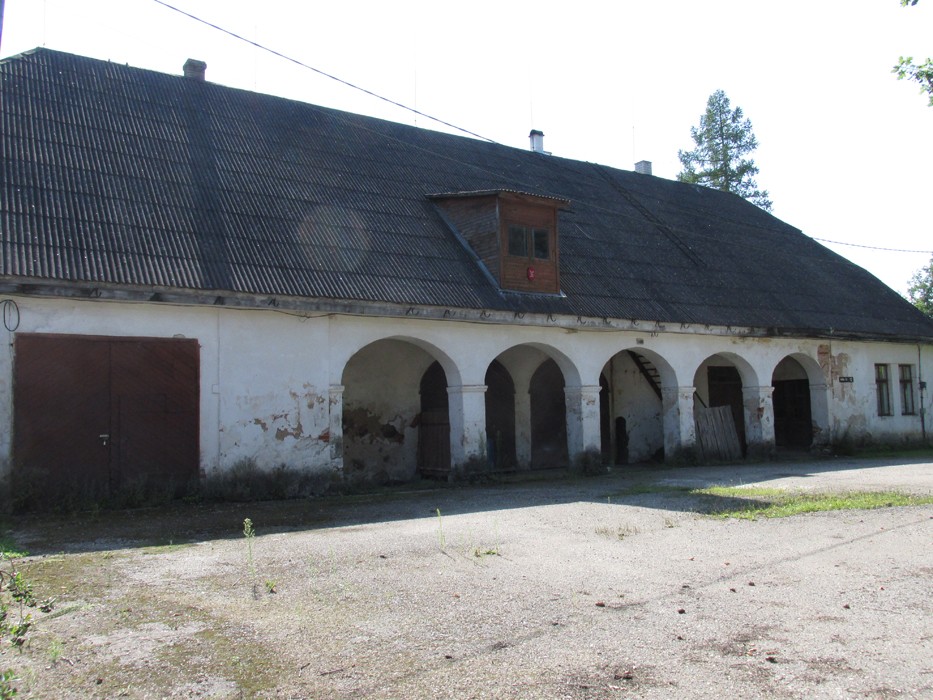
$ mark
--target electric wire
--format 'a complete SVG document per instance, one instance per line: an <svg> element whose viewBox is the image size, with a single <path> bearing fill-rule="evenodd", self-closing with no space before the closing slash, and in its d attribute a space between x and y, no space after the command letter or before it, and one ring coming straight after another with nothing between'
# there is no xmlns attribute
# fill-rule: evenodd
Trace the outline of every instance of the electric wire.
<svg viewBox="0 0 933 700"><path fill-rule="evenodd" d="M238 40L242 41L268 53L354 89L412 113L482 140L492 143L496 143L494 140L425 113L362 87L349 82L329 73L309 65L299 60L208 21L172 5L162 0L154 0L156 3Z"/></svg>
<svg viewBox="0 0 933 700"><path fill-rule="evenodd" d="M903 249L882 247L836 241L824 239L823 238L811 237L814 240L825 243L837 245L841 245L860 248L888 252L893 252L917 254L929 254L933 255L933 250L923 250Z"/></svg>
<svg viewBox="0 0 933 700"><path fill-rule="evenodd" d="M430 115L342 79L269 47L252 40L172 5L164 0L153 0L158 4L238 40L294 64L412 113L495 145L502 145L494 140ZM848 243L809 236L807 237L819 242L881 251L917 254L933 254L933 250L917 250L889 248ZM421 146L414 146L420 150L470 168L476 171L499 175L499 173ZM609 213L626 216L620 212L593 202L588 202L589 207ZM718 240L718 237L705 235L694 231L682 231L690 234L695 238ZM518 182L521 186L535 187L531 182ZM401 140L383 133L382 137L401 142ZM668 225L675 232L678 227ZM405 142L409 147L414 144ZM633 220L638 217L629 215Z"/></svg>

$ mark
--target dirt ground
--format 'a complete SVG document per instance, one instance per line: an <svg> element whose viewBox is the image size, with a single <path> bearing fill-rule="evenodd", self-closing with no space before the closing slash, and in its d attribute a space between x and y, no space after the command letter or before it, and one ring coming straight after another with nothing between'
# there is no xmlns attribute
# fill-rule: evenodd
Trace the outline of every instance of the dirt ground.
<svg viewBox="0 0 933 700"><path fill-rule="evenodd" d="M20 564L38 596L56 596L56 610L40 617L23 652L4 650L0 666L18 671L20 698L685 698L933 698L933 506L825 513L757 521L713 519L698 512L710 504L668 486L748 483L792 489L887 489L933 494L933 462L836 461L697 469L619 470L609 476L428 490L262 504L188 505L155 510L16 520L11 535L31 555ZM243 519L250 517L257 536L243 537Z"/></svg>

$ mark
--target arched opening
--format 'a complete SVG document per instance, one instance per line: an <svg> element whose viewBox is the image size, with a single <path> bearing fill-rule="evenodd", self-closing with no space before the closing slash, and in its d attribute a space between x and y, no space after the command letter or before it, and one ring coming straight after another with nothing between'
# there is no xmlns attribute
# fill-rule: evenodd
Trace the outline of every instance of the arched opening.
<svg viewBox="0 0 933 700"><path fill-rule="evenodd" d="M739 367L733 359L722 354L716 354L704 361L696 371L694 385L696 389L694 413L696 422L698 447L705 460L732 460L744 457L747 453L745 402L742 374Z"/></svg>
<svg viewBox="0 0 933 700"><path fill-rule="evenodd" d="M633 350L625 350L615 354L604 366L600 376L600 400L601 434L604 459L617 465L642 462L654 459L664 460L664 434L662 400L662 373L667 373L669 382L673 382L672 373L664 359L653 353L644 353Z"/></svg>
<svg viewBox="0 0 933 700"><path fill-rule="evenodd" d="M529 393L531 406L531 456L532 466L537 469L563 467L568 463L566 404L564 392L564 377L557 363L551 358L541 364L531 377Z"/></svg>
<svg viewBox="0 0 933 700"><path fill-rule="evenodd" d="M418 471L420 475L433 478L446 477L450 470L450 430L448 386L446 375L439 362L435 361L424 373L421 379L419 388L421 413L418 422Z"/></svg>
<svg viewBox="0 0 933 700"><path fill-rule="evenodd" d="M599 380L600 391L599 396L600 418L600 444L602 460L604 464L611 464L616 463L612 453L612 433L610 425L612 412L611 407L611 391L609 383L605 375L601 373Z"/></svg>
<svg viewBox="0 0 933 700"><path fill-rule="evenodd" d="M494 360L487 370L485 377L486 390L485 397L486 427L488 461L495 470L513 470L517 464L516 452L515 387L510 372L499 362Z"/></svg>
<svg viewBox="0 0 933 700"><path fill-rule="evenodd" d="M791 357L786 357L777 366L772 374L775 441L777 448L794 449L805 449L810 447L813 440L813 426L810 381L806 371L798 361Z"/></svg>
<svg viewBox="0 0 933 700"><path fill-rule="evenodd" d="M349 484L378 484L410 481L421 472L420 466L429 454L429 469L450 471L449 413L447 406L447 379L444 369L427 350L403 339L382 339L365 346L349 359L342 374L343 396L342 431L344 481ZM443 431L447 438L439 437Z"/></svg>

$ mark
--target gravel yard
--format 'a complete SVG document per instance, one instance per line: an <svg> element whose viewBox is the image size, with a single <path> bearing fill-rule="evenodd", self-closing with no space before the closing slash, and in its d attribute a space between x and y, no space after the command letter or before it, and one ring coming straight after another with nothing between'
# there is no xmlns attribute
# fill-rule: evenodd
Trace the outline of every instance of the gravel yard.
<svg viewBox="0 0 933 700"><path fill-rule="evenodd" d="M57 597L55 611L39 617L22 654L5 648L0 668L15 668L21 697L128 698L696 698L933 697L933 505L754 520L717 519L701 514L710 504L673 487L748 484L807 490L893 490L933 494L933 462L839 460L712 468L619 470L609 476L415 491L278 503L173 506L167 509L13 521L12 538L32 554L20 565L38 595ZM256 537L243 537L243 519L255 524Z"/></svg>

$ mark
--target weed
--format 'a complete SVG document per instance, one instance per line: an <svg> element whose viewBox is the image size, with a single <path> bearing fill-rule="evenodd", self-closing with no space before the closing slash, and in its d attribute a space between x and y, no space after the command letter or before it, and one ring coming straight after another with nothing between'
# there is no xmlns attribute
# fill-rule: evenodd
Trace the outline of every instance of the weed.
<svg viewBox="0 0 933 700"><path fill-rule="evenodd" d="M267 470L260 467L254 459L246 458L238 461L229 468L212 472L203 479L199 490L193 497L210 501L237 502L295 499L319 495L327 491L330 486L330 475L319 471L295 468L282 464Z"/></svg>
<svg viewBox="0 0 933 700"><path fill-rule="evenodd" d="M0 571L0 641L7 639L14 648L21 648L33 623L31 614L26 610L37 608L43 612L50 612L54 607L51 599L40 601L36 599L31 585L17 568L14 559L4 553L0 559L7 564ZM0 676L0 699L14 697L18 692L15 683L20 680L13 669L6 669Z"/></svg>
<svg viewBox="0 0 933 700"><path fill-rule="evenodd" d="M48 653L50 660L53 666L61 659L64 647L63 642L57 639L53 639L49 644Z"/></svg>
<svg viewBox="0 0 933 700"><path fill-rule="evenodd" d="M446 547L446 541L443 530L443 524L441 512L439 508L436 508L436 512L438 521L438 539L439 547L441 551L445 551Z"/></svg>
<svg viewBox="0 0 933 700"><path fill-rule="evenodd" d="M21 558L27 556L27 552L20 550L10 535L6 528L0 525L0 529L3 533L0 537L0 555L13 558Z"/></svg>
<svg viewBox="0 0 933 700"><path fill-rule="evenodd" d="M0 700L6 700L10 698L14 698L18 692L15 683L20 680L12 669L7 669L0 674Z"/></svg>
<svg viewBox="0 0 933 700"><path fill-rule="evenodd" d="M464 481L468 483L481 483L489 479L493 467L485 456L478 456L474 455L469 458L457 466L452 475L454 481Z"/></svg>
<svg viewBox="0 0 933 700"><path fill-rule="evenodd" d="M596 534L612 538L616 538L622 540L627 536L631 536L638 533L638 528L632 525L626 524L620 524L618 527L614 528L607 526L598 526L595 530Z"/></svg>
<svg viewBox="0 0 933 700"><path fill-rule="evenodd" d="M604 475L608 472L608 468L604 462L601 452L596 449L589 449L578 455L575 459L574 466L576 471L586 476L595 476Z"/></svg>
<svg viewBox="0 0 933 700"><path fill-rule="evenodd" d="M249 570L252 578L255 579L257 574L253 553L253 544L255 537L255 532L251 518L245 518L243 522L243 534L246 540L247 546L247 561Z"/></svg>
<svg viewBox="0 0 933 700"><path fill-rule="evenodd" d="M265 582L265 587L268 594L277 594L277 582L268 578Z"/></svg>

